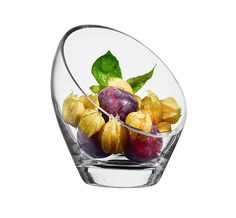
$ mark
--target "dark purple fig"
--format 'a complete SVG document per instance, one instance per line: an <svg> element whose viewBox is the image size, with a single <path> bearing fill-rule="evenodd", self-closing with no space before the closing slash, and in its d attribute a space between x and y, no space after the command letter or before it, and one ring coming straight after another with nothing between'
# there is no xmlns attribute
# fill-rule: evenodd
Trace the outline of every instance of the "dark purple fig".
<svg viewBox="0 0 236 218"><path fill-rule="evenodd" d="M105 111L114 116L118 115L122 121L125 121L126 116L130 113L138 110L138 103L134 96L127 92L112 86L108 86L100 91L98 97L100 107L104 109Z"/></svg>
<svg viewBox="0 0 236 218"><path fill-rule="evenodd" d="M84 152L92 157L97 158L103 158L109 156L109 154L104 153L99 142L98 138L98 134L96 134L90 137L86 136L82 131L78 130L77 135L77 141L81 148Z"/></svg>
<svg viewBox="0 0 236 218"><path fill-rule="evenodd" d="M158 138L149 136L138 135L137 138L134 139L130 137L127 145L124 152L125 156L129 159L136 162L143 162L150 161L156 158L160 155L163 143L163 142L162 138ZM154 133L155 133L159 132L156 127L153 124L151 132Z"/></svg>

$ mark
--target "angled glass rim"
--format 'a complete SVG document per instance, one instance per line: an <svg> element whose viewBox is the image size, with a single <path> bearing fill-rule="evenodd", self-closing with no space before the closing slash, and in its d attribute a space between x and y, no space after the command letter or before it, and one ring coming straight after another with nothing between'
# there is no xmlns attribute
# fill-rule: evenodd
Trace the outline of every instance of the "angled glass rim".
<svg viewBox="0 0 236 218"><path fill-rule="evenodd" d="M77 87L89 101L105 114L111 119L113 119L118 122L123 126L126 128L136 132L143 135L148 136L160 138L176 135L177 133L181 132L184 126L186 120L187 112L185 97L181 87L170 70L164 62L151 50L145 45L138 40L131 36L123 32L109 27L98 25L91 24L88 24L84 25L80 25L72 28L68 31L66 33L61 40L58 49L58 50L57 54L60 50L62 57L62 58L69 75ZM68 37L72 34L77 31L86 28L98 28L105 29L119 33L120 33L134 40L138 43L145 47L147 49L163 64L172 76L176 83L177 83L183 98L185 113L181 113L182 118L180 123L172 130L168 132L158 133L145 132L145 131L135 128L127 124L121 120L115 117L107 112L94 102L92 101L80 86L77 82L72 73L67 63L65 54L64 49L65 43Z"/></svg>

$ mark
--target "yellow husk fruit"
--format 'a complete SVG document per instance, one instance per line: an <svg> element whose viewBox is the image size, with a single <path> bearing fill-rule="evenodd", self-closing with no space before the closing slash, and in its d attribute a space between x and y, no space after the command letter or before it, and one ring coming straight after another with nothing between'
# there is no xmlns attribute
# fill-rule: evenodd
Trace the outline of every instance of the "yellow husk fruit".
<svg viewBox="0 0 236 218"><path fill-rule="evenodd" d="M162 114L163 116L162 108L159 99L157 95L150 91L148 91L148 96L144 97L142 100L142 109L147 109L151 110L154 116L154 124L155 124L159 123L162 119Z"/></svg>
<svg viewBox="0 0 236 218"><path fill-rule="evenodd" d="M142 112L147 112L150 116L152 123L154 123L154 116L152 111L148 109L141 109Z"/></svg>
<svg viewBox="0 0 236 218"><path fill-rule="evenodd" d="M134 95L134 97L136 100L138 104L138 109L141 109L142 102L142 98L140 96L136 95Z"/></svg>
<svg viewBox="0 0 236 218"><path fill-rule="evenodd" d="M104 118L103 118L101 113L96 109L86 109L80 120L78 127L83 133L89 137L90 137L98 132L102 128L105 123Z"/></svg>
<svg viewBox="0 0 236 218"><path fill-rule="evenodd" d="M124 127L118 122L111 118L109 120L103 127L100 131L99 134L99 139L102 149L105 153L111 154L113 153L114 154L123 152L125 146L127 142L127 136L128 136L126 128Z"/></svg>
<svg viewBox="0 0 236 218"><path fill-rule="evenodd" d="M62 116L65 122L75 127L78 125L80 119L84 112L85 108L82 102L79 101L79 97L75 95L74 96L72 92L64 101L62 111Z"/></svg>
<svg viewBox="0 0 236 218"><path fill-rule="evenodd" d="M129 83L122 79L118 78L109 78L108 82L108 86L112 86L120 89L130 93L131 94L133 94L133 90L131 86L130 87Z"/></svg>
<svg viewBox="0 0 236 218"><path fill-rule="evenodd" d="M140 110L136 112L130 112L126 118L126 123L131 126L144 131L146 132L150 132L152 127L152 123L151 118L148 112L147 112ZM138 135L138 133L132 130L128 130L130 135L132 138L136 138Z"/></svg>
<svg viewBox="0 0 236 218"><path fill-rule="evenodd" d="M94 105L94 104L90 102L87 98L88 97L82 96L80 96L79 99L84 105L84 106L87 110L87 108L91 108L92 109L97 108L98 105L99 107L98 95L96 94L91 94L87 96L89 97L88 98L90 98L97 106Z"/></svg>
<svg viewBox="0 0 236 218"><path fill-rule="evenodd" d="M160 133L167 132L171 131L171 124L167 122L164 121L157 124L157 129L158 129Z"/></svg>
<svg viewBox="0 0 236 218"><path fill-rule="evenodd" d="M177 102L176 101L173 97L169 97L160 101L163 111L163 121L165 121L171 124L175 124L179 119L181 115L181 109Z"/></svg>

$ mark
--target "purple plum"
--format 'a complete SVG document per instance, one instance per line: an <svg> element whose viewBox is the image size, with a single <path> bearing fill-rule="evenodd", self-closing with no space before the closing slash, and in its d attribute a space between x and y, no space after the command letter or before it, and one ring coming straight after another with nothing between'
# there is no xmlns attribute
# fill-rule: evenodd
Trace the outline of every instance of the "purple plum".
<svg viewBox="0 0 236 218"><path fill-rule="evenodd" d="M124 155L129 159L136 162L144 162L152 160L156 158L160 155L163 143L163 142L162 138L157 138L149 136L138 135L138 137L134 139L133 140L130 136L129 141L125 148ZM153 125L152 128L151 132L154 133L155 133L159 132L156 126Z"/></svg>
<svg viewBox="0 0 236 218"><path fill-rule="evenodd" d="M116 88L112 86L108 86L100 91L98 97L99 103L101 108L102 108L107 112L113 115L114 116L118 115L122 121L125 121L126 116L130 113L138 110L138 103L134 97L129 93L120 89Z"/></svg>
<svg viewBox="0 0 236 218"><path fill-rule="evenodd" d="M109 156L109 154L104 153L99 142L98 138L98 134L96 134L90 137L86 136L82 131L78 130L77 135L77 141L81 148L84 152L92 157L97 158L103 158Z"/></svg>

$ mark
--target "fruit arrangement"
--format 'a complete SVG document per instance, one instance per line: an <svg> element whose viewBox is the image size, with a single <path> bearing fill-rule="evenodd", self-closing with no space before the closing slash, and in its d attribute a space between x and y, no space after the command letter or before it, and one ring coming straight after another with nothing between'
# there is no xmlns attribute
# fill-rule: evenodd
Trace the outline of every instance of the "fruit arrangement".
<svg viewBox="0 0 236 218"><path fill-rule="evenodd" d="M141 162L150 161L158 157L161 152L163 144L162 138L147 136L136 131L135 128L148 133L161 133L171 131L171 125L177 123L181 115L181 108L173 97L169 97L161 100L156 94L149 90L146 96L142 97L136 94L153 75L155 67L149 72L145 74L125 80L122 77L122 73L117 59L109 50L107 53L99 57L94 63L91 70L94 77L99 85L93 85L89 87L92 92L88 97L75 95L72 93L67 96L63 103L62 114L64 121L77 129L77 141L83 151L92 157L97 158L103 158L113 154L124 154L130 161ZM134 128L126 128L115 119L119 119ZM110 115L109 118L106 114L99 110L99 106Z"/></svg>

